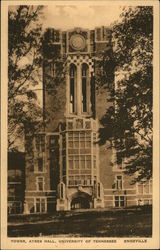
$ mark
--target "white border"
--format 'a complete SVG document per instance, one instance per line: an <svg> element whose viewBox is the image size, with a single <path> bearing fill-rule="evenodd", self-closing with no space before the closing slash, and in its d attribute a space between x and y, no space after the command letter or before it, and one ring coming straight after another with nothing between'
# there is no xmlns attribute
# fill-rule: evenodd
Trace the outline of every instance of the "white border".
<svg viewBox="0 0 160 250"><path fill-rule="evenodd" d="M2 16L1 25L2 34L1 35L1 49L2 53L1 64L1 73L2 71L1 84L2 88L1 91L2 95L1 104L1 144L2 148L1 161L1 195L2 199L1 212L1 248L4 249L76 249L158 249L159 245L159 174L159 98L159 28L159 2L155 0L151 1L47 1L2 1L1 16ZM29 239L33 240L36 238L20 238L22 241L23 239L28 243L14 243L10 241L15 238L7 238L7 163L7 85L8 79L7 77L8 71L7 67L8 63L7 39L8 21L7 19L8 15L8 5L16 5L16 4L55 5L73 5L77 4L90 5L127 5L149 5L154 6L154 62L153 95L153 108L154 112L153 121L153 131L154 129L153 137L154 141L153 152L153 167L154 165L153 177L153 234L152 238L147 238L147 243L141 243L142 238L127 238L127 240L137 240L137 243L124 243L125 238L99 238L96 240L116 240L116 243L105 243L93 242L97 238L76 238L77 243L68 243L62 240L66 240L70 238L54 238L58 242L54 243L44 243L45 238L41 237L37 239L41 239L43 243L29 243ZM75 240L73 237L69 240ZM142 241L146 241L144 237ZM85 242L88 239L88 243ZM80 242L84 240L84 243Z"/></svg>

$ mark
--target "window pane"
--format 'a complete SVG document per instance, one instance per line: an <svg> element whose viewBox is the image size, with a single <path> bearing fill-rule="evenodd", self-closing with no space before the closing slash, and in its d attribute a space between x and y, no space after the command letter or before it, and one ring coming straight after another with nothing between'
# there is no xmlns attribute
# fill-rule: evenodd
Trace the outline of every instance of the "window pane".
<svg viewBox="0 0 160 250"><path fill-rule="evenodd" d="M43 183L41 182L39 182L39 191L42 191L43 189Z"/></svg>
<svg viewBox="0 0 160 250"><path fill-rule="evenodd" d="M78 129L83 128L83 120L81 119L77 119L76 122L76 128Z"/></svg>
<svg viewBox="0 0 160 250"><path fill-rule="evenodd" d="M63 184L61 184L60 189L60 195L63 200Z"/></svg>
<svg viewBox="0 0 160 250"><path fill-rule="evenodd" d="M144 201L144 205L149 205L149 200L145 199Z"/></svg>
<svg viewBox="0 0 160 250"><path fill-rule="evenodd" d="M85 132L80 132L80 138L85 138Z"/></svg>
<svg viewBox="0 0 160 250"><path fill-rule="evenodd" d="M37 151L42 152L44 152L45 148L45 139L44 135L37 135L35 139L36 145L36 147Z"/></svg>
<svg viewBox="0 0 160 250"><path fill-rule="evenodd" d="M120 180L122 179L122 176L117 176L117 179Z"/></svg>
<svg viewBox="0 0 160 250"><path fill-rule="evenodd" d="M73 129L73 122L68 122L68 129L71 130Z"/></svg>
<svg viewBox="0 0 160 250"><path fill-rule="evenodd" d="M42 199L41 202L41 212L45 212L45 199Z"/></svg>
<svg viewBox="0 0 160 250"><path fill-rule="evenodd" d="M87 79L86 78L82 78L82 112L87 112L87 80L86 82Z"/></svg>
<svg viewBox="0 0 160 250"><path fill-rule="evenodd" d="M74 185L74 176L69 176L68 180L69 178L69 185Z"/></svg>
<svg viewBox="0 0 160 250"><path fill-rule="evenodd" d="M79 148L79 141L74 141L74 148Z"/></svg>
<svg viewBox="0 0 160 250"><path fill-rule="evenodd" d="M86 165L89 170L91 167L91 161L86 161Z"/></svg>
<svg viewBox="0 0 160 250"><path fill-rule="evenodd" d="M82 156L80 158L80 164L82 169L85 169L85 158L86 157Z"/></svg>
<svg viewBox="0 0 160 250"><path fill-rule="evenodd" d="M73 141L69 141L68 144L69 148L73 148Z"/></svg>
<svg viewBox="0 0 160 250"><path fill-rule="evenodd" d="M96 168L96 156L93 156L93 167Z"/></svg>
<svg viewBox="0 0 160 250"><path fill-rule="evenodd" d="M115 196L115 207L119 207L119 196Z"/></svg>
<svg viewBox="0 0 160 250"><path fill-rule="evenodd" d="M138 192L139 194L143 194L143 186L144 185L140 184L138 186Z"/></svg>
<svg viewBox="0 0 160 250"><path fill-rule="evenodd" d="M79 160L75 160L75 169L79 169Z"/></svg>
<svg viewBox="0 0 160 250"><path fill-rule="evenodd" d="M36 199L36 212L40 212L40 199Z"/></svg>
<svg viewBox="0 0 160 250"><path fill-rule="evenodd" d="M74 78L71 78L70 81L70 112L73 113L74 111Z"/></svg>
<svg viewBox="0 0 160 250"><path fill-rule="evenodd" d="M73 133L69 132L68 135L68 137L72 139L73 137Z"/></svg>
<svg viewBox="0 0 160 250"><path fill-rule="evenodd" d="M96 139L96 133L93 133L93 140L95 143Z"/></svg>
<svg viewBox="0 0 160 250"><path fill-rule="evenodd" d="M43 179L42 178L38 178L38 190L41 191L43 190Z"/></svg>
<svg viewBox="0 0 160 250"><path fill-rule="evenodd" d="M73 161L71 160L69 160L69 169L73 169Z"/></svg>
<svg viewBox="0 0 160 250"><path fill-rule="evenodd" d="M86 129L90 129L91 125L90 127L90 121L86 121L85 123L85 127Z"/></svg>
<svg viewBox="0 0 160 250"><path fill-rule="evenodd" d="M117 189L122 189L122 176L117 176Z"/></svg>
<svg viewBox="0 0 160 250"><path fill-rule="evenodd" d="M98 197L100 197L100 184L98 182Z"/></svg>
<svg viewBox="0 0 160 250"><path fill-rule="evenodd" d="M124 196L120 196L120 206L124 206Z"/></svg>
<svg viewBox="0 0 160 250"><path fill-rule="evenodd" d="M39 158L38 161L38 171L41 172L43 171L43 158Z"/></svg>
<svg viewBox="0 0 160 250"><path fill-rule="evenodd" d="M74 138L79 138L79 133L78 132L74 132Z"/></svg>
<svg viewBox="0 0 160 250"><path fill-rule="evenodd" d="M147 193L148 195L149 191L149 184L145 184L144 187L144 193Z"/></svg>
<svg viewBox="0 0 160 250"><path fill-rule="evenodd" d="M86 147L89 148L91 147L91 142L90 141L86 141Z"/></svg>
<svg viewBox="0 0 160 250"><path fill-rule="evenodd" d="M86 156L86 166L89 170L91 167L91 156Z"/></svg>
<svg viewBox="0 0 160 250"><path fill-rule="evenodd" d="M90 138L91 141L91 131L90 133L89 131L85 133L86 137L86 138Z"/></svg>
<svg viewBox="0 0 160 250"><path fill-rule="evenodd" d="M80 148L85 148L85 142L84 141L80 141Z"/></svg>

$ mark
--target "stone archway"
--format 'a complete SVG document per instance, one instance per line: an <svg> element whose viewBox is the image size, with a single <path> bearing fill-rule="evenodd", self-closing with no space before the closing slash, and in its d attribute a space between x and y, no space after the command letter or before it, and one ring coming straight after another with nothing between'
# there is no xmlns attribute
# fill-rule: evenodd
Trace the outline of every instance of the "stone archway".
<svg viewBox="0 0 160 250"><path fill-rule="evenodd" d="M84 192L79 191L77 192L72 196L71 203L71 208L72 210L77 209L87 209L91 208L92 201L92 197L88 194Z"/></svg>

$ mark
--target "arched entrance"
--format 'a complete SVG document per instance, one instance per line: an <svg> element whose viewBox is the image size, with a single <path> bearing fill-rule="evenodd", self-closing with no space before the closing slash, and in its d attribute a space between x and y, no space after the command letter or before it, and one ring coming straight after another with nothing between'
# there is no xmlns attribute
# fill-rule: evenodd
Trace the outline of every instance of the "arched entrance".
<svg viewBox="0 0 160 250"><path fill-rule="evenodd" d="M84 192L77 192L72 198L71 205L71 209L89 209L91 206L91 196Z"/></svg>

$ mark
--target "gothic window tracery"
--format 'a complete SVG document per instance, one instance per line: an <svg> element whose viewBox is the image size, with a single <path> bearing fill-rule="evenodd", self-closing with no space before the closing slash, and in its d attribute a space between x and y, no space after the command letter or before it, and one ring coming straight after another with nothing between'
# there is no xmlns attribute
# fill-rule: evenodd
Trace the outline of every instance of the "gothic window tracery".
<svg viewBox="0 0 160 250"><path fill-rule="evenodd" d="M82 67L82 73L81 71L82 75L82 112L87 112L87 86L89 75L89 71L88 66L87 64L83 64Z"/></svg>
<svg viewBox="0 0 160 250"><path fill-rule="evenodd" d="M74 113L75 111L75 104L76 94L75 96L76 90L76 80L77 70L75 65L73 64L71 64L70 69L70 113Z"/></svg>

